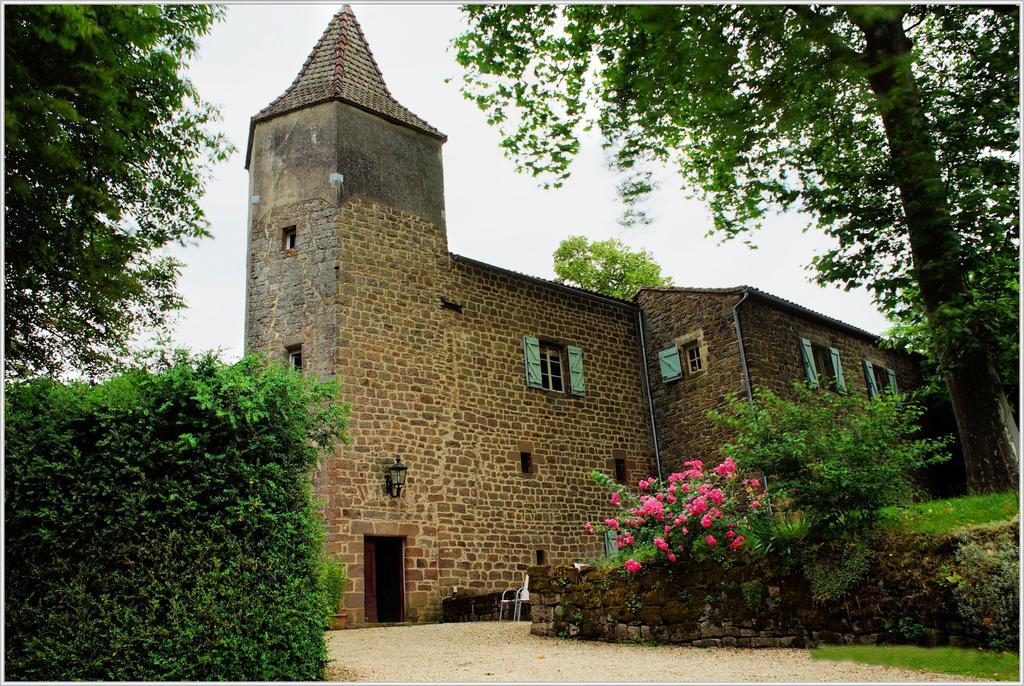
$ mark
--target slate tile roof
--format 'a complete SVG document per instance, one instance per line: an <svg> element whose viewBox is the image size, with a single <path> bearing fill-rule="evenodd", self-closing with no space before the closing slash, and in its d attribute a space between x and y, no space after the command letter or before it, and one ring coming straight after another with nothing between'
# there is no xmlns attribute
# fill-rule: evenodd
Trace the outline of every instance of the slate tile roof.
<svg viewBox="0 0 1024 686"><path fill-rule="evenodd" d="M329 22L324 33L306 60L295 79L286 91L251 119L246 165L247 167L255 124L294 110L332 100L339 100L381 116L395 123L406 126L443 140L448 137L396 101L388 89L351 7L347 3Z"/></svg>

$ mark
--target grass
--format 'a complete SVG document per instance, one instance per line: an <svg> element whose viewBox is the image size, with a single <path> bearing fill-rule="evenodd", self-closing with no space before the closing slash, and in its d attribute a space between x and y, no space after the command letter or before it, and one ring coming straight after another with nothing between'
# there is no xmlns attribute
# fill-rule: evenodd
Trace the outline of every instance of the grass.
<svg viewBox="0 0 1024 686"><path fill-rule="evenodd" d="M846 661L889 666L953 675L961 675L988 680L1012 681L1019 680L1019 654L950 647L927 648L915 646L880 645L846 646L828 645L814 649L811 654L812 659L834 661Z"/></svg>
<svg viewBox="0 0 1024 686"><path fill-rule="evenodd" d="M1019 512L1018 494L1014 492L997 494L970 496L925 502L908 506L904 508L891 507L883 510L882 514L888 521L890 527L913 533L946 534L970 525L977 525L1009 520Z"/></svg>

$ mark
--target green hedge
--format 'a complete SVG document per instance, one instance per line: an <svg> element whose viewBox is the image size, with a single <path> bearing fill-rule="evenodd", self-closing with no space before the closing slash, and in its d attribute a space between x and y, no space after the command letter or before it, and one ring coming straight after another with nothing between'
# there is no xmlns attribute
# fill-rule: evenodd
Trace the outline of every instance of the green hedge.
<svg viewBox="0 0 1024 686"><path fill-rule="evenodd" d="M336 402L336 385L315 382L253 356L229 366L210 356L195 358L181 352L150 369L135 369L99 385L41 380L8 386L6 396L6 677L18 680L306 680L322 678L326 657L323 634L325 597L317 578L323 536L309 482L323 452L343 436L349 408Z"/></svg>

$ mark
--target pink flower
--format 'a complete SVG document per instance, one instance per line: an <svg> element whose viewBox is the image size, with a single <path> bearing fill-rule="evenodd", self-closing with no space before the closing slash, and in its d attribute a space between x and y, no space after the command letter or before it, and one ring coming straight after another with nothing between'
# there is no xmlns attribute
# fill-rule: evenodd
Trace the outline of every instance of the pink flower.
<svg viewBox="0 0 1024 686"><path fill-rule="evenodd" d="M708 545L713 547L718 543L712 535L708 535L705 540Z"/></svg>
<svg viewBox="0 0 1024 686"><path fill-rule="evenodd" d="M664 531L667 535L668 534L671 532L671 525L665 525L664 527Z"/></svg>
<svg viewBox="0 0 1024 686"><path fill-rule="evenodd" d="M677 502L677 498L676 497L672 495L668 495L666 499L670 504L673 504Z"/></svg>
<svg viewBox="0 0 1024 686"><path fill-rule="evenodd" d="M624 541L627 545L631 545L634 541L635 540L631 533L627 532Z"/></svg>
<svg viewBox="0 0 1024 686"><path fill-rule="evenodd" d="M736 472L736 466L733 460L727 457L714 471L720 476L730 477Z"/></svg>
<svg viewBox="0 0 1024 686"><path fill-rule="evenodd" d="M648 480L641 480L638 485L641 490L645 490L647 489L649 485L647 481Z"/></svg>
<svg viewBox="0 0 1024 686"><path fill-rule="evenodd" d="M721 505L725 499L721 489L715 488L709 491L707 495L716 505Z"/></svg>
<svg viewBox="0 0 1024 686"><path fill-rule="evenodd" d="M712 526L713 520L710 514L705 514L701 520L701 525L705 528Z"/></svg>
<svg viewBox="0 0 1024 686"><path fill-rule="evenodd" d="M739 535L731 544L730 542L729 548L733 550L738 549L742 544L745 540L745 536Z"/></svg>
<svg viewBox="0 0 1024 686"><path fill-rule="evenodd" d="M677 561L677 557L672 553L668 553L668 558L670 562L674 563Z"/></svg>
<svg viewBox="0 0 1024 686"><path fill-rule="evenodd" d="M756 509L760 507L760 502L756 500L751 502L751 508Z"/></svg>
<svg viewBox="0 0 1024 686"><path fill-rule="evenodd" d="M604 523L612 529L616 531L619 527L619 524L617 520L613 518L608 518L604 520Z"/></svg>
<svg viewBox="0 0 1024 686"><path fill-rule="evenodd" d="M681 530L683 535L687 535L688 533L688 528L684 526Z"/></svg>
<svg viewBox="0 0 1024 686"><path fill-rule="evenodd" d="M736 537L736 535L734 531L730 529L729 529L726 534L726 535L728 539L732 539Z"/></svg>
<svg viewBox="0 0 1024 686"><path fill-rule="evenodd" d="M625 562L625 568L631 573L635 573L642 568L642 564L633 560L634 559L630 559Z"/></svg>
<svg viewBox="0 0 1024 686"><path fill-rule="evenodd" d="M617 492L612 492L610 499L611 504L617 506L620 504L620 494Z"/></svg>
<svg viewBox="0 0 1024 686"><path fill-rule="evenodd" d="M669 546L664 539L660 538L661 537L657 537L653 539L653 544L660 549L667 552L669 550Z"/></svg>
<svg viewBox="0 0 1024 686"><path fill-rule="evenodd" d="M656 516L661 515L664 507L661 501L654 498L650 498L644 502L642 513L647 516Z"/></svg>
<svg viewBox="0 0 1024 686"><path fill-rule="evenodd" d="M758 488L760 485L760 481L757 479L752 479L751 478L750 483L753 488Z"/></svg>
<svg viewBox="0 0 1024 686"><path fill-rule="evenodd" d="M591 534L594 534L595 532L590 522L585 522L583 526L584 530Z"/></svg>

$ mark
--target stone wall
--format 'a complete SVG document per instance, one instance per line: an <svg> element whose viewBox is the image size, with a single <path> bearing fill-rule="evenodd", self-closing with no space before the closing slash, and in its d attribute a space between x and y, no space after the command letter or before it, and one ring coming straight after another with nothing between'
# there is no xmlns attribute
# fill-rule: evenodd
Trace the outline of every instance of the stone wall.
<svg viewBox="0 0 1024 686"><path fill-rule="evenodd" d="M688 292L677 290L643 290L637 298L644 311L648 367L664 475L681 469L683 461L695 459L711 462L719 459L718 448L731 438L731 431L708 418L708 411L725 409L729 394L744 394L744 379L731 307L740 299L737 293ZM674 381L663 381L657 352L676 344L683 355L683 345L694 336L699 337L706 349L703 372L693 375L687 373L684 365L684 378Z"/></svg>
<svg viewBox="0 0 1024 686"><path fill-rule="evenodd" d="M957 614L951 588L943 583L957 545L954 537L909 536L880 549L871 573L845 600L820 604L811 601L808 582L800 575L785 574L766 561L738 563L725 570L715 562L685 562L671 567L667 562L649 562L634 576L619 566L608 568L536 567L531 569L533 612L531 634L619 642L649 641L705 647L809 647L822 643L869 644L885 642L907 643L907 627L914 627L916 642L926 645L979 645L984 638L966 628Z"/></svg>
<svg viewBox="0 0 1024 686"><path fill-rule="evenodd" d="M805 338L824 347L835 347L839 352L845 382L850 392L866 397L868 393L862 361L865 357L875 364L895 370L898 388L907 389L918 387L921 382L919 367L911 357L899 352L880 348L866 335L859 335L792 312L751 297L740 308L741 324L751 381L755 388L764 387L784 396L791 393L793 380L802 380L806 378L800 350L800 339Z"/></svg>

